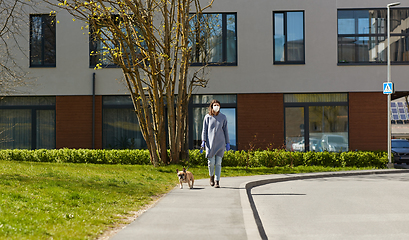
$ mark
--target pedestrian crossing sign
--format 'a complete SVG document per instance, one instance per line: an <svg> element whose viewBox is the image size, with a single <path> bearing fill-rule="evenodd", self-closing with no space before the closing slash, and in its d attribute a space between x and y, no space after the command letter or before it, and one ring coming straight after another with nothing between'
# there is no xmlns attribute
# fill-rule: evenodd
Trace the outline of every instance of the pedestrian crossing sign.
<svg viewBox="0 0 409 240"><path fill-rule="evenodd" d="M394 87L392 82L384 82L383 85L383 94L393 94L394 92Z"/></svg>

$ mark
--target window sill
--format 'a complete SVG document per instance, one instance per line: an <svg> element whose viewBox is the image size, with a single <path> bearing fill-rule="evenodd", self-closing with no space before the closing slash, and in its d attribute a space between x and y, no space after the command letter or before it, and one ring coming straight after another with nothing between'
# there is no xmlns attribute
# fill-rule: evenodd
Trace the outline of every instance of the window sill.
<svg viewBox="0 0 409 240"><path fill-rule="evenodd" d="M114 69L118 69L121 67L117 65L101 65L100 67L103 69L107 68ZM90 66L88 67L93 69L98 66Z"/></svg>
<svg viewBox="0 0 409 240"><path fill-rule="evenodd" d="M303 62L273 62L274 65L305 65L305 64L304 60Z"/></svg>
<svg viewBox="0 0 409 240"><path fill-rule="evenodd" d="M56 65L30 65L30 68L56 68Z"/></svg>
<svg viewBox="0 0 409 240"><path fill-rule="evenodd" d="M207 66L205 65L210 66L222 66L220 67L227 66L238 66L238 64L236 63L206 63L208 64L202 63L192 63L189 65L193 67L196 66Z"/></svg>
<svg viewBox="0 0 409 240"><path fill-rule="evenodd" d="M372 66L387 65L387 62L372 62L360 63L342 63L338 62L337 65L340 66ZM409 65L409 62L391 62L391 65Z"/></svg>

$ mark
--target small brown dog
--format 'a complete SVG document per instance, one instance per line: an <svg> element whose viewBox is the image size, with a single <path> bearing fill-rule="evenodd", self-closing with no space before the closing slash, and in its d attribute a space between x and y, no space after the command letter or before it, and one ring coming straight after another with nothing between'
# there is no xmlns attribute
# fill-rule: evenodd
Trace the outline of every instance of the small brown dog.
<svg viewBox="0 0 409 240"><path fill-rule="evenodd" d="M186 171L185 167L184 169L183 167L183 171L178 171L178 169L176 170L179 180L181 190L183 187L182 183L188 183L189 188L191 189L193 188L194 180L193 174L189 171Z"/></svg>

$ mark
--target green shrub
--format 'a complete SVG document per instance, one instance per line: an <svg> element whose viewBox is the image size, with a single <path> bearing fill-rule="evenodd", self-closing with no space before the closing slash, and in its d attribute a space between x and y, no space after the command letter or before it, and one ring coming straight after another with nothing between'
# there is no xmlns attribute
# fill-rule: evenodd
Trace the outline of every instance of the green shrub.
<svg viewBox="0 0 409 240"><path fill-rule="evenodd" d="M185 165L189 165L206 166L207 164L207 160L205 156L205 152L202 153L201 154L199 149L194 149L196 150L190 150L189 155L189 162L185 162Z"/></svg>
<svg viewBox="0 0 409 240"><path fill-rule="evenodd" d="M381 151L375 152L344 152L340 153L334 152L290 152L283 150L273 149L275 150L255 151L231 151L225 152L223 160L223 166L236 167L283 167L288 166L292 167L299 166L312 166L335 167L366 167L385 168L387 162L387 154ZM199 150L190 150L190 159L188 164L204 166L207 165L207 160L205 157L205 153L200 154Z"/></svg>
<svg viewBox="0 0 409 240"><path fill-rule="evenodd" d="M340 154L340 158L342 158L345 163L345 166L366 167L371 167L384 168L385 166L388 162L387 154L386 152L378 151L373 152L367 151L357 151L355 152L344 152Z"/></svg>
<svg viewBox="0 0 409 240"><path fill-rule="evenodd" d="M225 152L223 160L223 166L234 167L268 167L272 168L277 167L315 166L332 167L366 167L385 168L388 161L386 152L378 151L355 151L338 153L334 152L290 152L280 149L257 151L229 151ZM0 160L13 161L47 162L78 163L111 164L145 165L150 164L150 156L148 150L100 150L78 149L69 149L65 148L48 150L44 149L34 150L0 150ZM198 150L190 150L189 161L183 160L182 163L187 166L207 166L207 160L205 156L205 152L202 153Z"/></svg>
<svg viewBox="0 0 409 240"><path fill-rule="evenodd" d="M43 149L35 150L0 150L0 160L13 161L51 162L76 163L83 163L106 164L124 164L143 165L150 164L150 156L148 150L99 150L77 149L69 149L66 148L62 149L57 149L47 150Z"/></svg>

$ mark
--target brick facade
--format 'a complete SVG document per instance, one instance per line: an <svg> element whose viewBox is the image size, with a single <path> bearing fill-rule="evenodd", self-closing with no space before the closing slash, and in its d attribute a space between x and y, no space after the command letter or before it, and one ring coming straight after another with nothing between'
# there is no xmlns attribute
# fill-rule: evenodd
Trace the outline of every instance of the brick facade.
<svg viewBox="0 0 409 240"><path fill-rule="evenodd" d="M239 150L277 148L283 147L284 141L284 119L283 94L237 94L237 144ZM353 93L349 93L349 150L386 150L387 146L387 120L386 109L387 105L386 96L381 93ZM92 148L92 96L56 96L56 148ZM95 110L95 149L102 149L102 97L97 95Z"/></svg>
<svg viewBox="0 0 409 240"><path fill-rule="evenodd" d="M358 149L359 150L387 150L387 97L380 92L378 93L358 93L350 92L349 97L349 149L352 150Z"/></svg>
<svg viewBox="0 0 409 240"><path fill-rule="evenodd" d="M237 94L237 142L239 150L247 150L251 148L256 148L265 149L269 147L276 148L282 148L284 141L284 121L283 94ZM368 93L358 92L349 93L349 150L387 150L387 117L386 112L387 104L386 95L372 92Z"/></svg>
<svg viewBox="0 0 409 240"><path fill-rule="evenodd" d="M281 148L284 143L284 122L283 99L283 94L237 94L237 142L239 150L247 150L252 148L256 149L258 148L262 149L271 148Z"/></svg>
<svg viewBox="0 0 409 240"><path fill-rule="evenodd" d="M56 148L92 148L92 96L56 96ZM102 96L96 96L95 103L95 149L102 149Z"/></svg>

